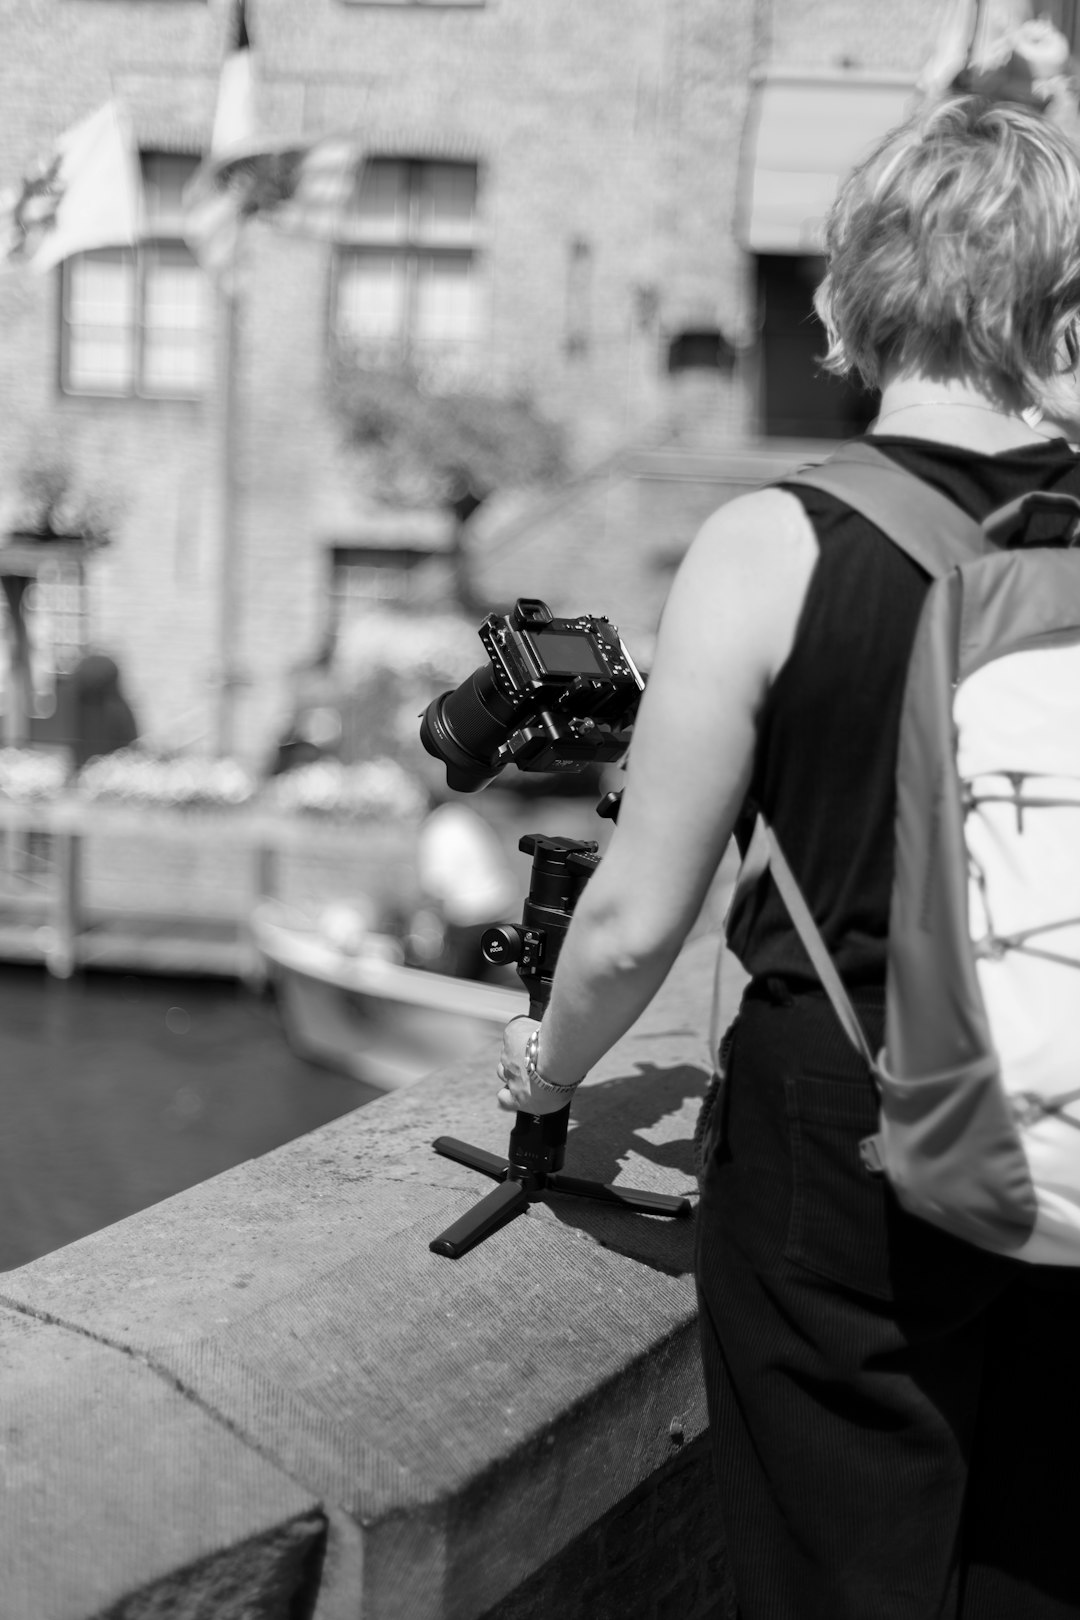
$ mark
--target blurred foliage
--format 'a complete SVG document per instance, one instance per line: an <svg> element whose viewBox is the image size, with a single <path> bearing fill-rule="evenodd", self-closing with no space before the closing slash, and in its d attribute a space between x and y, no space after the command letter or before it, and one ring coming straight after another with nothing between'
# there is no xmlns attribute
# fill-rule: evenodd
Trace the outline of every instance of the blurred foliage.
<svg viewBox="0 0 1080 1620"><path fill-rule="evenodd" d="M349 447L365 456L376 493L396 503L451 508L466 516L495 490L558 480L566 468L562 430L541 414L525 390L502 392L466 382L436 387L418 368L405 363L387 367L369 366L346 350L337 356L331 379L331 398Z"/></svg>
<svg viewBox="0 0 1080 1620"><path fill-rule="evenodd" d="M30 803L57 798L64 792L69 776L69 768L66 756L13 746L0 747L0 798L17 803Z"/></svg>
<svg viewBox="0 0 1080 1620"><path fill-rule="evenodd" d="M106 545L112 537L121 514L121 504L117 495L85 479L65 447L47 436L33 443L16 475L16 500L12 526L18 531L43 538L78 537L90 548Z"/></svg>
<svg viewBox="0 0 1080 1620"><path fill-rule="evenodd" d="M478 626L454 613L412 613L387 608L359 619L341 630L335 652L335 664L346 679L358 683L384 672L439 690L457 683L482 662L485 656L479 640Z"/></svg>
<svg viewBox="0 0 1080 1620"><path fill-rule="evenodd" d="M298 688L291 734L299 739L310 733L309 719L329 709L338 719L337 753L348 763L382 757L397 759L413 770L424 764L419 741L419 717L433 698L457 685L486 660L475 623L456 613L409 613L389 608L360 617L341 629L331 657L322 665L304 672Z"/></svg>
<svg viewBox="0 0 1080 1620"><path fill-rule="evenodd" d="M307 672L298 692L293 734L302 735L304 709L333 708L340 717L339 755L345 762L390 757L413 769L427 769L419 741L419 718L434 696L457 685L486 660L476 632L485 607L472 581L465 526L468 518L494 491L556 482L566 474L566 457L561 429L541 413L525 389L499 389L479 381L406 363L375 365L344 349L337 354L330 376L331 402L369 493L391 506L449 510L456 520L451 554L456 613L417 613L388 609L365 616L343 628L328 660Z"/></svg>

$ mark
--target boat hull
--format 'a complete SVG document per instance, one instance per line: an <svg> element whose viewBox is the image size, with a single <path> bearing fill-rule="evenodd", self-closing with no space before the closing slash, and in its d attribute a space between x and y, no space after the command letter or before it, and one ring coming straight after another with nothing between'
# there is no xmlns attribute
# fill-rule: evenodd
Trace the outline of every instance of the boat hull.
<svg viewBox="0 0 1080 1620"><path fill-rule="evenodd" d="M256 913L252 925L253 937L276 995L286 1037L296 1054L386 1091L407 1086L437 1069L489 1046L512 1016L529 1011L525 991L433 974L372 955L345 952L322 939L312 930L290 925L276 916Z"/></svg>

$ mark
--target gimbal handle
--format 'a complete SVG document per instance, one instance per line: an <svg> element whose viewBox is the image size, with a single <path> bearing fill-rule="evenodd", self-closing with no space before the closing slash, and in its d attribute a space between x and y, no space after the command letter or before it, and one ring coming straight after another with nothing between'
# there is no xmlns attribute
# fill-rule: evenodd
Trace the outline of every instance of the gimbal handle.
<svg viewBox="0 0 1080 1620"><path fill-rule="evenodd" d="M491 964L515 963L517 974L530 996L529 1015L540 1020L547 1007L558 956L578 898L599 862L597 842L529 833L519 840L519 850L533 856L530 884L519 925L500 925L487 929L481 940L482 953ZM524 1179L558 1170L564 1161L570 1102L564 1108L541 1117L518 1110L508 1151L511 1179Z"/></svg>
<svg viewBox="0 0 1080 1620"><path fill-rule="evenodd" d="M688 1199L607 1185L562 1175L570 1109L568 1105L542 1117L517 1110L506 1160L454 1138L440 1137L433 1144L436 1151L496 1180L500 1185L428 1245L433 1252L456 1260L547 1192L569 1194L652 1215L686 1217L692 1210ZM547 1006L557 959L576 901L599 861L595 842L530 834L520 840L519 849L533 855L532 876L521 925L501 925L486 932L481 942L485 957L493 963L516 962L519 976L529 993L531 1017L540 1018Z"/></svg>

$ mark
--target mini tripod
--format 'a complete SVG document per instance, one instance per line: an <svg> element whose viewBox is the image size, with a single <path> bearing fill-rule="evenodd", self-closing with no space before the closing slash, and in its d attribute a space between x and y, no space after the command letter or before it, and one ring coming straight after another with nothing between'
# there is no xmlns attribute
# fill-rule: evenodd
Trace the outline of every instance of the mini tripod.
<svg viewBox="0 0 1080 1620"><path fill-rule="evenodd" d="M432 1251L456 1260L548 1191L569 1194L618 1205L633 1212L680 1217L690 1215L691 1203L685 1198L620 1188L562 1174L570 1104L557 1112L538 1117L518 1111L505 1158L450 1137L439 1137L432 1145L437 1152L501 1183L466 1214L429 1243ZM554 968L576 900L599 861L595 842L531 834L520 839L520 851L533 854L532 874L521 925L503 925L487 930L482 941L483 954L493 963L513 962L530 998L530 1016L540 1018L549 999Z"/></svg>

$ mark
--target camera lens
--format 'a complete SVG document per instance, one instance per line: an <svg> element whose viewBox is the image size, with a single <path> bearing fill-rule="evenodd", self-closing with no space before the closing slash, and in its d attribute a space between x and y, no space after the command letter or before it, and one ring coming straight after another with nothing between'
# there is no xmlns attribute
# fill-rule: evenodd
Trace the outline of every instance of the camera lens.
<svg viewBox="0 0 1080 1620"><path fill-rule="evenodd" d="M491 763L498 748L506 739L517 712L515 705L497 690L490 664L477 669L457 688L433 700L422 717L420 732L421 741L426 751L445 765L447 784L454 792L474 792L498 775L503 766Z"/></svg>

